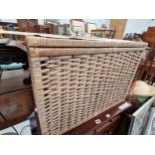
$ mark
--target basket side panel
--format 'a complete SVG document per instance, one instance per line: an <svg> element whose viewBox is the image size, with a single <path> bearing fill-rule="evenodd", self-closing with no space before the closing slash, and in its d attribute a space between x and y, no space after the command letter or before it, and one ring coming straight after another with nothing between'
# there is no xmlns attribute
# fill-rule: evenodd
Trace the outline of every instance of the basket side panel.
<svg viewBox="0 0 155 155"><path fill-rule="evenodd" d="M64 56L40 58L30 58L31 64L31 72L33 88L40 123L42 132L42 134L61 134L79 125L98 114L109 108L121 100L124 100L136 69L139 62L140 61L141 51L131 52L121 52L117 51L119 52L112 53L84 55L74 56Z"/></svg>

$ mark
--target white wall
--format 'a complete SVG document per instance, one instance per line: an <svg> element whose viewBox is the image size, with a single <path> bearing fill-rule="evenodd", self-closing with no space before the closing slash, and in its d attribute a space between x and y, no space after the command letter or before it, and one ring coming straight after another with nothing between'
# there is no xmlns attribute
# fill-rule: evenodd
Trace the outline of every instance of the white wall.
<svg viewBox="0 0 155 155"><path fill-rule="evenodd" d="M1 19L1 22L8 22L13 23L17 23L17 19Z"/></svg>
<svg viewBox="0 0 155 155"><path fill-rule="evenodd" d="M105 24L108 28L110 21L109 19L84 19L85 22L90 22L95 23L98 25L96 26L100 28L102 24ZM17 22L17 20L15 19L1 19L1 21L6 22L18 23ZM68 23L69 23L70 19L59 19L61 24ZM45 24L44 23L44 19L38 19L38 23L41 25Z"/></svg>
<svg viewBox="0 0 155 155"><path fill-rule="evenodd" d="M39 25L43 25L44 23L44 19L38 19L38 23Z"/></svg>
<svg viewBox="0 0 155 155"><path fill-rule="evenodd" d="M128 19L126 27L125 32L124 34L129 33L142 33L143 31L147 31L147 28L150 26L155 26L155 20L149 19ZM108 28L110 24L110 19L84 19L85 22L89 22L96 23L98 28L100 28L102 24L105 24ZM60 23L62 24L67 23L69 23L70 19L60 19ZM40 21L39 23L41 24L43 20L40 19L39 21Z"/></svg>
<svg viewBox="0 0 155 155"><path fill-rule="evenodd" d="M100 28L102 24L105 24L108 28L110 21L109 19L82 19L86 22L96 23L98 28ZM70 19L60 19L60 23L62 24L67 23L69 23Z"/></svg>
<svg viewBox="0 0 155 155"><path fill-rule="evenodd" d="M129 33L142 33L143 31L147 31L147 30L149 26L155 26L155 20L149 19L128 19L126 27L125 32L124 34Z"/></svg>
<svg viewBox="0 0 155 155"><path fill-rule="evenodd" d="M149 19L128 19L126 27L124 34L125 35L127 33L142 33L143 31L147 31L147 28L150 26L155 26L155 20ZM106 26L109 27L110 21L110 19L84 19L85 22L89 22L96 23L98 28L101 27L102 24L108 25ZM1 21L6 22L11 22L15 23L18 21L15 19L1 19ZM67 23L69 23L69 20L71 19L60 19L60 23L62 24ZM38 19L39 24L42 25L44 24L44 20L42 19Z"/></svg>

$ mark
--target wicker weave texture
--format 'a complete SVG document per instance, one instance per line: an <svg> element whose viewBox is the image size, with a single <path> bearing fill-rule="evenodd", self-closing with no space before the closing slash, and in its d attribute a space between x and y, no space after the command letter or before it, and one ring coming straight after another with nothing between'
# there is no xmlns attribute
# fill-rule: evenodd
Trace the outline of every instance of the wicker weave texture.
<svg viewBox="0 0 155 155"><path fill-rule="evenodd" d="M49 38L45 38L39 39L41 38L37 37L34 39L34 37L30 37L29 35L27 42L30 45L28 46L39 47L37 46L44 47L89 47L87 48L94 47L114 47L123 47L127 48L132 47L132 48L137 47L135 48L146 47L147 45L148 44L143 42L129 41L125 41L113 39L91 39L83 40L69 39L65 39L59 38L61 39L52 38L54 39Z"/></svg>
<svg viewBox="0 0 155 155"><path fill-rule="evenodd" d="M36 106L38 111L39 120L41 128L42 134L62 134L67 131L79 125L98 114L109 108L120 101L124 100L140 60L142 51L141 50L134 52L120 52L116 50L115 53L109 53L80 55L58 56L36 57L35 58L30 56L30 64L33 88ZM29 53L31 53L31 48L29 48ZM73 52L77 49L72 48ZM97 47L95 51L99 50Z"/></svg>

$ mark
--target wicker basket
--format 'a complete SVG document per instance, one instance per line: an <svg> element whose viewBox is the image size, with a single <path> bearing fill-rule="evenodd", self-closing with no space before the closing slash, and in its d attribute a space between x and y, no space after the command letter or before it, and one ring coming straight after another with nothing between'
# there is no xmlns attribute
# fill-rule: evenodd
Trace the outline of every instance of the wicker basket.
<svg viewBox="0 0 155 155"><path fill-rule="evenodd" d="M37 37L27 37L27 42L29 53L29 57L33 89L42 134L62 134L83 123L89 119L109 108L120 101L124 100L127 94L131 82L133 78L140 60L141 58L141 54L147 45L144 43L140 43L127 41L111 40L106 39L86 40L45 38Z"/></svg>

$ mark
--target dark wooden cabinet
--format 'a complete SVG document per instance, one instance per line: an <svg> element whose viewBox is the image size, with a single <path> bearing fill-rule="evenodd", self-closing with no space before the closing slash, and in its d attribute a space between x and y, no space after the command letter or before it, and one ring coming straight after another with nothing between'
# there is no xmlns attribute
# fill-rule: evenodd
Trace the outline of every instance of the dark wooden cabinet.
<svg viewBox="0 0 155 155"><path fill-rule="evenodd" d="M112 121L108 121L104 123L100 126L95 129L95 134L98 135L111 135L116 134L116 132L118 125L119 125L121 116L117 116L113 118Z"/></svg>
<svg viewBox="0 0 155 155"><path fill-rule="evenodd" d="M35 32L35 25L38 25L38 20L36 19L17 19L17 20L19 31L26 32Z"/></svg>
<svg viewBox="0 0 155 155"><path fill-rule="evenodd" d="M54 24L49 24L45 25L35 25L35 32L40 33L53 34L57 34L60 32L58 30L59 26Z"/></svg>
<svg viewBox="0 0 155 155"><path fill-rule="evenodd" d="M51 29L49 25L35 25L35 32L39 33L43 33L50 34L52 33Z"/></svg>

